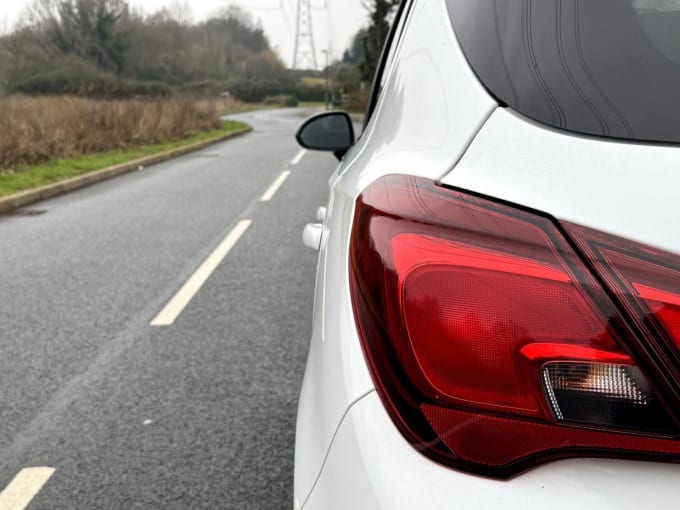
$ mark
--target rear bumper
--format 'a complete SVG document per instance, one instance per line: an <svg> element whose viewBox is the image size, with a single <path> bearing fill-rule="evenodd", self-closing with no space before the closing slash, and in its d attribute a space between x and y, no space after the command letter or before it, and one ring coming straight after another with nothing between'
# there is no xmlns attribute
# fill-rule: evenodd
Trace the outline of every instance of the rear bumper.
<svg viewBox="0 0 680 510"><path fill-rule="evenodd" d="M547 464L508 481L498 481L469 475L450 470L430 461L406 443L389 418L377 394L373 392L355 404L344 419L334 440L320 476L302 510L366 509L415 510L441 509L492 510L506 509L529 510L565 510L584 509L613 510L676 509L680 500L680 465L597 459L574 459Z"/></svg>

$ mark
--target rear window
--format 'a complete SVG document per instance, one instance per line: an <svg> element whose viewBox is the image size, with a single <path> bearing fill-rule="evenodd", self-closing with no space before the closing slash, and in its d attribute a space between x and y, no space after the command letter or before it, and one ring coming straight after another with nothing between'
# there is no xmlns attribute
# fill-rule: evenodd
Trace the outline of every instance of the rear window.
<svg viewBox="0 0 680 510"><path fill-rule="evenodd" d="M500 102L535 120L557 128L585 134L645 141L680 143L680 0L447 0L450 14L457 36L471 65L484 85Z"/></svg>

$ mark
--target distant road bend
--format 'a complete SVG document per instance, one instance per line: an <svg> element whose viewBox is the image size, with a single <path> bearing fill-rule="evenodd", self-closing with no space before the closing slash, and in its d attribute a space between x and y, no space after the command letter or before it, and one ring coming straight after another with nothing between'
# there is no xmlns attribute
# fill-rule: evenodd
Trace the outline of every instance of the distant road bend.
<svg viewBox="0 0 680 510"><path fill-rule="evenodd" d="M327 198L327 182L336 162L328 155L299 151L292 135L303 119L299 110L275 110L236 116L254 126L254 133L30 207L33 214L0 217L0 388L0 509L258 509L291 508L292 502L293 452L296 405L308 345L316 254L302 247L301 230Z"/></svg>

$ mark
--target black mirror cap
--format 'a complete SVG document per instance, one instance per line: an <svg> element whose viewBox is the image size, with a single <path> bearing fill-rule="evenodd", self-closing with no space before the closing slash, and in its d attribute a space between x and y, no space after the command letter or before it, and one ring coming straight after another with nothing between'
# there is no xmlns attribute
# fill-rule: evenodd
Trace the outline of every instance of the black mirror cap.
<svg viewBox="0 0 680 510"><path fill-rule="evenodd" d="M296 135L296 140L303 148L318 151L333 152L338 159L342 159L347 152L355 144L355 135L353 123L349 114L343 111L331 111L321 113L313 116L306 120L299 129Z"/></svg>

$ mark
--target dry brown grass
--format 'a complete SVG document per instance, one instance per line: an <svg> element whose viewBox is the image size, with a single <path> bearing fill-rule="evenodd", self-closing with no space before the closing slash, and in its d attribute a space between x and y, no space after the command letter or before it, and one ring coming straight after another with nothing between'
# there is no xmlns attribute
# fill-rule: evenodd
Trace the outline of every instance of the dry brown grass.
<svg viewBox="0 0 680 510"><path fill-rule="evenodd" d="M40 163L50 160L76 157L84 154L123 149L183 138L198 132L218 128L221 124L219 115L239 110L240 105L231 99L209 100L171 99L155 100L97 100L69 97L15 97L0 98L0 172L23 165Z"/></svg>

